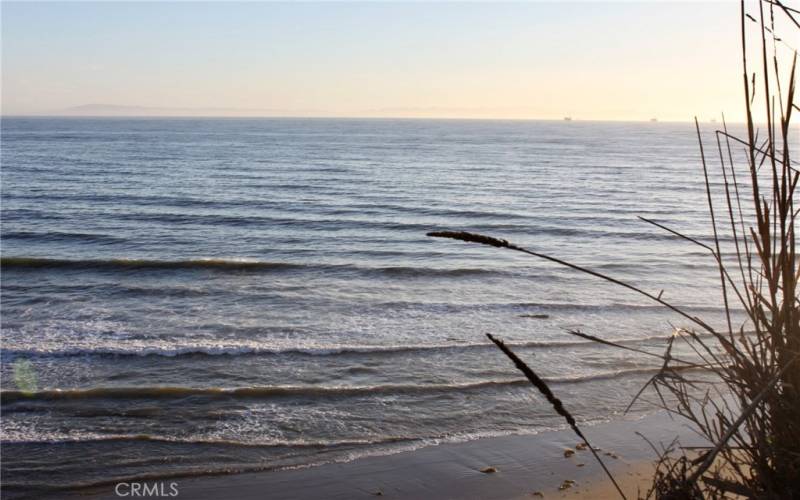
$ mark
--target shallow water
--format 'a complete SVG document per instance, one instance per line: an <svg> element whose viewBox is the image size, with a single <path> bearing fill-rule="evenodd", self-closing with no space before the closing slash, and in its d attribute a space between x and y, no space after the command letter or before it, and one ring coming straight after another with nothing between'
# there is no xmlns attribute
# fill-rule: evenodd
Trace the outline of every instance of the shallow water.
<svg viewBox="0 0 800 500"><path fill-rule="evenodd" d="M657 365L640 355L586 342L565 332L571 328L658 351L673 328L690 324L632 293L550 263L509 251L425 237L427 231L450 229L485 233L625 279L716 323L722 319L715 268L701 249L636 219L640 215L670 224L701 240L710 236L696 137L689 124L412 120L240 119L4 119L2 123L2 470L6 491L95 484L122 478L276 468L339 460L482 436L535 432L562 424L483 334L500 335L552 383L554 391L581 420L603 420L620 412Z"/></svg>

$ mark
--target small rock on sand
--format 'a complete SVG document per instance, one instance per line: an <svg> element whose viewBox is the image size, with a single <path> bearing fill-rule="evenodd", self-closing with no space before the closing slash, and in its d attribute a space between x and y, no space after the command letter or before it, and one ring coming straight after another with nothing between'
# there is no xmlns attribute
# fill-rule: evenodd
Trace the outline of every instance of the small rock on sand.
<svg viewBox="0 0 800 500"><path fill-rule="evenodd" d="M566 448L564 451L564 457L568 458L569 457L575 454L575 452L574 450L570 448Z"/></svg>
<svg viewBox="0 0 800 500"><path fill-rule="evenodd" d="M574 447L579 451L583 451L587 449L587 447L586 443L579 443Z"/></svg>
<svg viewBox="0 0 800 500"><path fill-rule="evenodd" d="M547 314L522 314L518 316L522 318L543 319L548 319L550 316Z"/></svg>
<svg viewBox="0 0 800 500"><path fill-rule="evenodd" d="M577 465L576 463L577 467L583 467L586 465L583 463L577 463Z"/></svg>
<svg viewBox="0 0 800 500"><path fill-rule="evenodd" d="M494 467L490 466L480 470L480 472L487 474L489 474L497 472L497 469Z"/></svg>
<svg viewBox="0 0 800 500"><path fill-rule="evenodd" d="M575 483L575 482L576 481L567 479L562 482L558 489L561 491L571 488Z"/></svg>
<svg viewBox="0 0 800 500"><path fill-rule="evenodd" d="M544 498L544 496L542 492L540 491L536 491L531 493L531 496L537 497Z"/></svg>

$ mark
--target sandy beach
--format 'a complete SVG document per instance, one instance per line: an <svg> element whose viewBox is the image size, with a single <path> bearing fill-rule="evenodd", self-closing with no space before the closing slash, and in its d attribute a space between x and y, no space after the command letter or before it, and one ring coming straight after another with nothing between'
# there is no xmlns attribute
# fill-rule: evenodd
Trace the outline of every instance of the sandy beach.
<svg viewBox="0 0 800 500"><path fill-rule="evenodd" d="M575 450L578 441L570 430L543 432L535 435L488 438L469 442L433 446L414 451L299 469L194 478L161 479L168 491L171 483L175 482L179 497L203 500L220 498L255 499L344 499L367 498L444 499L583 498L619 498L618 494L588 450L577 450L573 456L565 457L565 449ZM697 438L677 421L661 412L638 420L619 420L587 427L586 432L629 498L636 498L638 491L645 492L650 484L653 452L637 432L646 435L653 443L668 443L679 434L683 444L697 444ZM98 499L118 498L113 485L89 491L75 492L74 497ZM575 482L571 487L559 489L566 480ZM482 472L491 466L496 472Z"/></svg>

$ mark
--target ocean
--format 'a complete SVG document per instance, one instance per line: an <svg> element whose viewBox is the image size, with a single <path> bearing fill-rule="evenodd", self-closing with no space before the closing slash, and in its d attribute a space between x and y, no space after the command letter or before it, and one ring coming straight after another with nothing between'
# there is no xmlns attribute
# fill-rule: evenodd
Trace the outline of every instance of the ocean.
<svg viewBox="0 0 800 500"><path fill-rule="evenodd" d="M175 477L306 466L489 436L538 433L564 424L484 334L500 336L548 381L570 411L587 424L619 418L632 397L660 364L660 360L575 338L567 331L576 330L660 353L674 328L689 327L689 322L640 296L587 275L508 250L426 237L430 230L464 230L491 235L628 281L718 325L723 320L717 271L705 250L636 219L648 216L706 242L711 235L700 156L693 124L663 123L350 119L221 119L21 118L2 119L2 473L5 495L21 495L142 478ZM631 410L635 417L653 409L642 403Z"/></svg>

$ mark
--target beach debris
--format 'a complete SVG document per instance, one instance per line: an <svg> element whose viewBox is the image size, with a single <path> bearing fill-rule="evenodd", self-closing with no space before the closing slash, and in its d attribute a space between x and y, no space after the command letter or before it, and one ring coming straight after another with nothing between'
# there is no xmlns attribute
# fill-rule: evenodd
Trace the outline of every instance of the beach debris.
<svg viewBox="0 0 800 500"><path fill-rule="evenodd" d="M558 488L560 492L561 491L571 488L576 482L573 480L566 479L562 483Z"/></svg>
<svg viewBox="0 0 800 500"><path fill-rule="evenodd" d="M551 317L547 314L522 314L518 316L522 318L543 319L548 319Z"/></svg>
<svg viewBox="0 0 800 500"><path fill-rule="evenodd" d="M497 473L497 469L496 468L492 466L489 466L485 468L480 470L480 472L487 474Z"/></svg>
<svg viewBox="0 0 800 500"><path fill-rule="evenodd" d="M565 458L571 457L571 456L575 454L575 450L574 450L570 448L566 448L563 453Z"/></svg>
<svg viewBox="0 0 800 500"><path fill-rule="evenodd" d="M587 447L586 443L578 443L575 447L575 449L579 451L583 451L587 449Z"/></svg>
<svg viewBox="0 0 800 500"><path fill-rule="evenodd" d="M612 452L606 452L605 455L608 456L613 459L618 459L619 457L619 456Z"/></svg>
<svg viewBox="0 0 800 500"><path fill-rule="evenodd" d="M586 465L583 463L577 463L576 466L579 467L583 467Z"/></svg>
<svg viewBox="0 0 800 500"><path fill-rule="evenodd" d="M544 498L544 496L542 492L540 491L535 491L531 493L531 496L537 497Z"/></svg>
<svg viewBox="0 0 800 500"><path fill-rule="evenodd" d="M375 496L383 496L383 494L382 490L377 490L371 493Z"/></svg>

